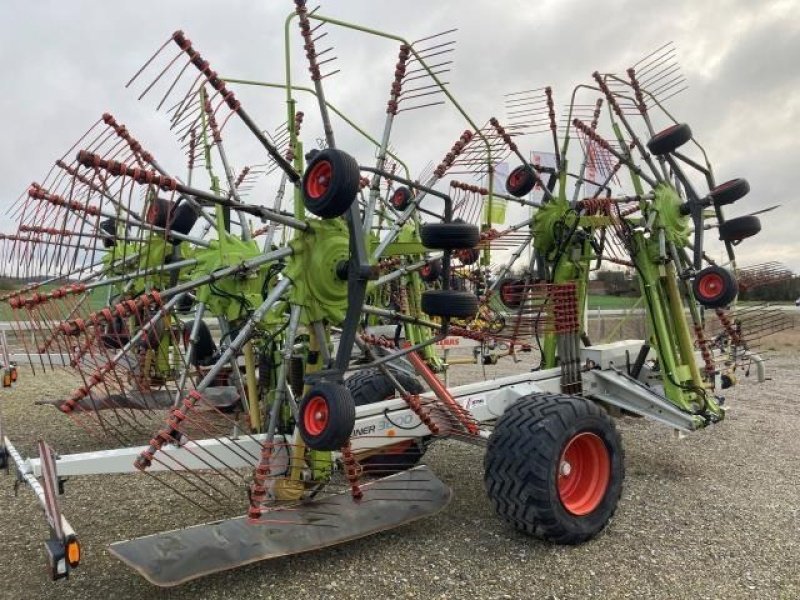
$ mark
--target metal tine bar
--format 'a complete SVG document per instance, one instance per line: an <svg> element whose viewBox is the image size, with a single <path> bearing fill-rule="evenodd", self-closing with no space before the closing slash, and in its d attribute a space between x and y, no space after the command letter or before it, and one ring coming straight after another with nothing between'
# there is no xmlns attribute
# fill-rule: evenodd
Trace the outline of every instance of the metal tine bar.
<svg viewBox="0 0 800 600"><path fill-rule="evenodd" d="M440 105L445 104L444 100L440 101L422 104L410 106L398 109L398 113L403 112Z"/></svg>
<svg viewBox="0 0 800 600"><path fill-rule="evenodd" d="M408 80L408 75L413 75L417 73L427 73L428 69L434 71L439 68L448 66L453 64L454 62L452 59L447 61L443 61L439 63L429 64L427 69L424 67L413 69L407 69L405 73L404 80Z"/></svg>
<svg viewBox="0 0 800 600"><path fill-rule="evenodd" d="M681 85L687 80L681 75L667 82L663 83L658 87L649 91L653 96L657 96L662 93L676 86Z"/></svg>
<svg viewBox="0 0 800 600"><path fill-rule="evenodd" d="M407 76L403 78L403 83L424 79L432 75L437 77L448 73L452 70L450 69L445 69L437 70L431 69L430 73L426 72L422 74L411 77Z"/></svg>
<svg viewBox="0 0 800 600"><path fill-rule="evenodd" d="M426 41L440 37L448 34L457 32L459 28L450 28L452 29L445 30L441 32L435 33L425 37L417 39L410 44L414 46L420 42Z"/></svg>
<svg viewBox="0 0 800 600"><path fill-rule="evenodd" d="M454 49L449 47L456 45L457 40L449 40L444 42L425 47L425 48L415 48L416 54L419 58L416 59L418 63L421 60L431 55L428 53L434 50L439 50L443 48L446 48L448 52ZM413 62L410 58L408 62ZM435 54L439 54L442 52L438 52Z"/></svg>
<svg viewBox="0 0 800 600"><path fill-rule="evenodd" d="M413 93L434 88L434 93L438 93L442 92L440 85L436 83L407 89L403 89L400 94L401 99L405 97L413 98L422 95L430 95L430 93L422 94L418 94L414 95ZM442 86L450 83L448 82L443 82ZM407 95L411 93L413 95Z"/></svg>
<svg viewBox="0 0 800 600"><path fill-rule="evenodd" d="M662 103L674 97L684 91L688 89L688 85L680 88L666 96L661 97L658 101ZM651 104L648 106L654 106L657 104L655 100L650 99Z"/></svg>
<svg viewBox="0 0 800 600"><path fill-rule="evenodd" d="M636 70L644 75L648 75L661 69L668 68L675 66L680 67L677 58L676 50L674 47L666 52L654 58L640 68L638 68L639 63L633 66Z"/></svg>
<svg viewBox="0 0 800 600"><path fill-rule="evenodd" d="M337 69L333 71L323 75L321 75L320 79L324 79L328 77L330 77L341 72L341 69Z"/></svg>
<svg viewBox="0 0 800 600"><path fill-rule="evenodd" d="M136 100L141 100L153 87L184 53L180 50L174 57L163 69L149 85L145 89L139 96ZM172 88L177 81L177 80L172 84ZM162 100L159 104L163 103L163 98ZM182 69L181 75L183 71Z"/></svg>
<svg viewBox="0 0 800 600"><path fill-rule="evenodd" d="M170 126L170 130L173 130L187 119L195 115L197 111L201 109L201 101L198 93L203 84L201 82L203 75L199 73L189 93L177 104L175 109L166 109L169 114L171 110ZM186 103L187 99L190 102ZM180 112L177 111L180 107Z"/></svg>
<svg viewBox="0 0 800 600"><path fill-rule="evenodd" d="M660 71L653 74L647 74L639 77L641 86L647 88L651 83L662 80L669 76L671 76L676 73L680 75L681 67L677 64L673 64Z"/></svg>
<svg viewBox="0 0 800 600"><path fill-rule="evenodd" d="M635 63L633 66L637 71L641 70L637 67L663 51L667 53L674 50L674 41L668 41L661 46L652 51L651 53L645 56Z"/></svg>
<svg viewBox="0 0 800 600"><path fill-rule="evenodd" d="M125 85L126 88L130 86L133 82L155 59L169 44L172 40L171 36L145 63L134 75Z"/></svg>
<svg viewBox="0 0 800 600"><path fill-rule="evenodd" d="M524 106L541 106L546 109L546 98L534 97L523 97L518 99L507 99L505 103L506 109L513 108L515 109Z"/></svg>
<svg viewBox="0 0 800 600"><path fill-rule="evenodd" d="M438 52L434 52L429 54L417 56L413 55L409 60L408 63L411 64L416 61L421 61L429 59L435 56L439 56L453 52L454 52L455 48L447 48Z"/></svg>

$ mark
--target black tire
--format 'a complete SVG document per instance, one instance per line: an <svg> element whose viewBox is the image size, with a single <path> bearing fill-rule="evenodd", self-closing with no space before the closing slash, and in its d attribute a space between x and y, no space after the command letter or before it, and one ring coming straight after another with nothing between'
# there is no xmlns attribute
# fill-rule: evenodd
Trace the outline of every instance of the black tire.
<svg viewBox="0 0 800 600"><path fill-rule="evenodd" d="M656 134L648 141L647 146L650 151L656 155L664 155L674 151L689 141L692 137L692 133L688 124L676 124Z"/></svg>
<svg viewBox="0 0 800 600"><path fill-rule="evenodd" d="M192 365L196 367L209 365L217 350L210 330L208 326L204 321L200 321L198 328L196 340L192 357ZM190 339L193 322L185 322L183 333L185 345L188 347Z"/></svg>
<svg viewBox="0 0 800 600"><path fill-rule="evenodd" d="M160 197L153 197L146 211L145 220L148 224L161 228L166 228L170 221L175 209L175 203Z"/></svg>
<svg viewBox="0 0 800 600"><path fill-rule="evenodd" d="M340 384L323 381L315 384L301 401L298 408L298 426L301 436L309 449L324 451L332 451L341 449L351 436L355 422L355 405L352 397L347 388Z"/></svg>
<svg viewBox="0 0 800 600"><path fill-rule="evenodd" d="M335 218L343 215L350 208L360 189L360 172L356 160L348 154L335 148L327 148L317 153L308 164L303 177L302 184L305 209L319 217L325 219Z"/></svg>
<svg viewBox="0 0 800 600"><path fill-rule="evenodd" d="M102 237L102 243L105 248L112 248L116 243L116 219L112 218L103 219L99 224L99 229L104 233L109 235Z"/></svg>
<svg viewBox="0 0 800 600"><path fill-rule="evenodd" d="M471 265L475 263L479 260L480 256L480 251L476 248L470 248L466 249L461 249L456 251L455 255L460 261L464 265Z"/></svg>
<svg viewBox="0 0 800 600"><path fill-rule="evenodd" d="M500 300L508 309L515 310L521 306L525 298L525 282L523 279L511 278L504 278L498 284L496 288L498 292Z"/></svg>
<svg viewBox="0 0 800 600"><path fill-rule="evenodd" d="M389 200L393 208L398 211L404 211L410 204L413 197L411 190L407 187L403 186L396 189L393 193Z"/></svg>
<svg viewBox="0 0 800 600"><path fill-rule="evenodd" d="M599 406L585 399L557 394L531 394L512 404L498 420L489 442L484 461L484 481L488 496L497 514L519 531L559 544L577 544L591 539L605 527L615 512L622 490L624 475L624 452L621 439L612 419ZM573 452L584 447L592 450L586 454ZM588 484L582 495L580 483ZM563 459L573 456L571 463Z"/></svg>
<svg viewBox="0 0 800 600"><path fill-rule="evenodd" d="M127 324L123 318L119 316L115 316L112 321L106 323L101 339L102 344L107 348L112 349L119 349L125 346L130 340Z"/></svg>
<svg viewBox="0 0 800 600"><path fill-rule="evenodd" d="M171 221L170 229L184 235L188 234L193 228L199 217L198 211L191 205L187 202L183 202L174 210Z"/></svg>
<svg viewBox="0 0 800 600"><path fill-rule="evenodd" d="M735 278L728 270L717 266L710 266L696 273L692 285L694 296L701 305L710 308L720 308L728 305L735 299L738 292L738 286Z"/></svg>
<svg viewBox="0 0 800 600"><path fill-rule="evenodd" d="M185 314L191 312L194 306L195 298L192 294L186 292L177 303L175 307L176 312L180 314Z"/></svg>
<svg viewBox="0 0 800 600"><path fill-rule="evenodd" d="M511 196L518 197L523 197L532 191L536 183L536 179L533 174L531 166L521 165L511 171L506 180L506 189Z"/></svg>
<svg viewBox="0 0 800 600"><path fill-rule="evenodd" d="M716 206L722 206L730 204L740 199L748 194L750 190L749 182L742 178L738 178L726 182L717 186L710 191L708 195Z"/></svg>
<svg viewBox="0 0 800 600"><path fill-rule="evenodd" d="M738 242L755 235L761 231L761 224L758 216L752 215L747 215L728 220L719 226L719 236L720 240L728 242Z"/></svg>
<svg viewBox="0 0 800 600"><path fill-rule="evenodd" d="M442 263L440 259L436 259L429 262L420 269L420 276L425 283L433 283L439 280L441 276L443 268L442 267Z"/></svg>
<svg viewBox="0 0 800 600"><path fill-rule="evenodd" d="M360 460L360 464L366 471L378 474L388 474L410 468L418 463L426 451L429 444L429 438L422 438L395 446L388 447L380 452ZM345 385L351 393L355 406L362 406L372 404L394 396L397 390L388 377L376 368L359 371L345 381ZM404 371L392 369L392 374L409 393L416 394L421 393L425 390L417 378Z"/></svg>
<svg viewBox="0 0 800 600"><path fill-rule="evenodd" d="M477 246L480 240L480 233L478 227L469 223L457 222L451 222L449 223L426 223L420 226L420 236L422 243L426 248L446 250L454 250L470 248Z"/></svg>
<svg viewBox="0 0 800 600"><path fill-rule="evenodd" d="M422 293L421 300L421 308L423 312L431 316L441 317L462 318L469 318L474 317L478 310L478 299L472 292L449 290L427 290Z"/></svg>

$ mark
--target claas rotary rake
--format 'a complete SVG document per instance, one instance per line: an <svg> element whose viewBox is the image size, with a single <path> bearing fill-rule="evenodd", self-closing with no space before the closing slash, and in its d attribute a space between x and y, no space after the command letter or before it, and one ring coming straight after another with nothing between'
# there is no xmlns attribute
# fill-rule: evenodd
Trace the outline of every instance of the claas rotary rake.
<svg viewBox="0 0 800 600"><path fill-rule="evenodd" d="M518 146L526 124L489 119L479 128L441 81L453 43L448 32L415 42L322 16L298 0L290 19L298 23L312 86L231 79L216 72L183 31L175 33L127 84L158 100L188 157L183 177L165 166L118 119L107 113L11 209L19 228L5 237L4 262L26 286L5 296L22 356L34 373L56 368L75 383L72 394L53 403L58 411L109 450L58 455L42 440L38 458L25 458L3 434L0 456L35 493L45 511L51 534L45 546L52 577L66 577L81 561L78 537L58 507L65 477L125 473L156 479L199 525L112 544L112 553L156 585L168 586L252 562L341 543L433 515L447 505L452 492L420 459L431 442L445 437L486 448L484 484L497 513L519 530L559 543L581 543L603 530L622 493L623 448L611 416L643 416L684 432L699 429L723 419L721 352L739 361L755 360L725 309L737 296L733 271L712 263L703 249L703 235L712 212L734 270L733 246L757 230L755 216L725 220L721 209L748 192L743 179L716 186L709 166L682 153L693 137L686 124L655 131L653 113L670 120L658 97L629 70L626 78L595 72L593 84L576 87L565 126L557 123L552 89L532 101L535 126L540 106L555 150L555 166L531 165ZM381 136L372 137L331 103L325 93L331 67L328 51L317 49L323 25L399 43ZM585 332L586 287L591 267L608 261L633 267L639 279L649 324L649 339L593 345ZM414 178L389 141L402 112L448 104L467 124L441 162ZM437 374L446 366L435 345L453 337L534 351L541 364L512 376L449 388ZM250 116L238 92L243 88L286 92L286 120L269 134ZM374 146L374 164L363 164L335 145L334 115ZM253 139L263 162L235 169L228 139L233 128ZM500 230L491 227L501 201L535 210L532 217ZM309 111L299 111L299 92L316 106L319 148L303 149ZM705 309L716 310L730 337L714 345L706 334ZM507 159L521 162L498 191L496 170ZM523 278L510 278L511 268L530 248L532 261ZM592 96L591 123L582 122L577 96ZM630 176L630 192L611 191L624 172ZM271 200L254 199L263 180L271 186ZM573 155L582 162L577 173L568 166ZM687 169L703 175L699 187Z"/></svg>

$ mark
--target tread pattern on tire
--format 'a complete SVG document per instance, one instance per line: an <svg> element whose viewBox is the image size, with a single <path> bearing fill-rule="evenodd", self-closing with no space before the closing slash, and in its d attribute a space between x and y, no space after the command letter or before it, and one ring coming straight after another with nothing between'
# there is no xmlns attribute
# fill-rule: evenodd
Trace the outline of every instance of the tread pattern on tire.
<svg viewBox="0 0 800 600"><path fill-rule="evenodd" d="M588 540L602 530L614 514L622 489L624 474L624 452L619 434L610 418L599 406L588 400L559 394L534 394L522 398L510 406L498 421L495 430L490 439L484 461L484 482L490 500L499 516L520 531L558 544L575 544ZM570 517L549 490L553 455L560 457L562 439L576 422L607 422L614 442L616 456L612 453L612 476L605 498L598 509L585 517ZM565 514L573 526L564 526ZM594 516L601 516L599 525ZM608 514L597 515L602 510Z"/></svg>

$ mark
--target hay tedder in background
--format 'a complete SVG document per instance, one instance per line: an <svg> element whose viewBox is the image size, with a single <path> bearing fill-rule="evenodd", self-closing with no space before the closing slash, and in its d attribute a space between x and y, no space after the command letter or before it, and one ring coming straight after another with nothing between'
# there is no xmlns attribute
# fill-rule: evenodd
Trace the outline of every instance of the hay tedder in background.
<svg viewBox="0 0 800 600"><path fill-rule="evenodd" d="M623 76L595 73L591 83L577 87L560 124L551 88L512 96L509 125L493 117L479 127L452 96L441 76L449 68L450 32L413 42L319 15L297 0L295 13L313 86L238 80L217 73L184 33L177 31L129 82L168 112L170 123L188 157L185 173L166 168L116 117L106 113L12 208L19 229L5 237L4 263L26 286L3 297L14 317L16 340L34 374L55 368L74 380L74 391L54 407L106 450L67 455L40 441L38 458L27 458L2 434L2 457L37 494L52 532L46 546L52 577L64 577L81 562L79 540L58 506L66 477L127 473L157 479L180 512L204 524L113 544L110 552L157 585L166 586L256 561L333 545L434 515L448 503L451 490L419 461L432 441L447 438L486 448L484 484L497 514L521 531L559 543L581 543L603 530L616 509L624 475L623 449L612 416L645 416L680 431L699 430L725 417L720 389L733 384L736 365L759 359L745 344L747 321L727 312L737 293L733 247L760 230L756 215L725 219L723 209L749 192L742 178L717 185L708 162L684 150L694 143L690 128L673 120L662 104L676 86L662 83L664 61ZM329 52L318 49L323 25L399 43L381 136L372 137L326 98ZM592 345L585 326L589 271L608 262L636 270L648 320L649 339ZM447 105L467 126L437 166L413 178L390 141L401 112ZM504 344L509 355L528 350L541 364L512 376L450 388L436 374L444 367L436 345L453 338ZM239 100L244 87L286 95L286 121L268 134ZM554 166L532 165L517 144L542 128L553 143ZM335 120L366 141L375 162L366 165L336 145ZM533 214L502 230L492 227L499 204L512 202ZM712 262L702 244L709 224L718 230L729 260L725 266ZM233 166L249 140L260 160L250 166ZM500 162L517 161L500 193L495 180ZM303 149L309 121L321 131L319 148ZM512 266L528 252L532 259L524 277L511 277ZM713 311L721 328L710 338L706 312ZM299 111L301 91L315 106L314 113Z"/></svg>

